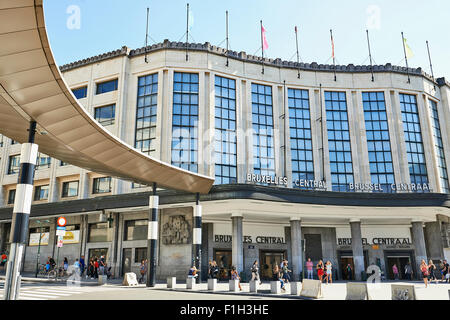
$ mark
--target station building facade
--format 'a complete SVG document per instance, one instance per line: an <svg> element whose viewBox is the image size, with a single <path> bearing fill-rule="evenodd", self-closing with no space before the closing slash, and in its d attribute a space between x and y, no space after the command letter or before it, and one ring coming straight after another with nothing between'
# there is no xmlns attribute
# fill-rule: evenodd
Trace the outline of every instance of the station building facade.
<svg viewBox="0 0 450 320"><path fill-rule="evenodd" d="M402 273L407 262L412 264L416 274L421 259L450 259L450 204L448 170L450 166L450 86L443 77L435 80L420 69L408 69L387 64L383 66L336 66L297 63L255 57L242 52L229 52L209 44L185 44L165 41L160 44L135 50L122 49L62 66L65 80L79 101L99 123L126 143L157 159L202 174L215 177L215 184L210 193L199 197L203 212L201 261L203 277L207 272L208 261L215 260L220 268L220 277L226 280L231 266L235 265L248 279L253 261L260 261L262 278L270 278L273 265L288 259L296 277L300 276L306 259L332 261L335 279L346 279L346 265L353 265L353 277L359 279L369 265L379 265L386 279L392 278L392 266L397 263ZM146 258L147 244L149 187L87 171L40 153L35 174L34 193L28 245L25 250L24 271L31 272L50 255L59 260L105 256L116 277L130 271L138 272L139 261ZM192 246L193 212L198 196L170 190L160 190L157 276L160 280L171 275L184 278L193 260ZM20 146L6 137L0 137L0 251L8 250L12 211L19 167ZM68 225L62 248L56 246L56 218L60 216L67 217Z"/></svg>

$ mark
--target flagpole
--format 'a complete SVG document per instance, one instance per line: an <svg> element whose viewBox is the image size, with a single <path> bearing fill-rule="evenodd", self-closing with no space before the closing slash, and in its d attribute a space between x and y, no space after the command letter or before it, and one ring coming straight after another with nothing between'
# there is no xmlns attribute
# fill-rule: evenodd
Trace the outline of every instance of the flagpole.
<svg viewBox="0 0 450 320"><path fill-rule="evenodd" d="M226 52L227 56L226 65L228 68L229 64L229 55L228 57L229 49L229 38L228 21L228 11L226 11Z"/></svg>
<svg viewBox="0 0 450 320"><path fill-rule="evenodd" d="M332 30L331 28L330 31L331 36L332 50L333 63L334 69L334 81L337 81L336 70L336 63L334 49L334 42Z"/></svg>
<svg viewBox="0 0 450 320"><path fill-rule="evenodd" d="M369 36L369 32L370 31L366 30L367 36L368 47L369 53L370 64L371 68L371 73L372 77L371 79L373 83L374 81L374 76L373 65L371 51Z"/></svg>
<svg viewBox="0 0 450 320"><path fill-rule="evenodd" d="M188 61L188 44L189 28L189 3L187 3L187 16L186 33L186 61Z"/></svg>
<svg viewBox="0 0 450 320"><path fill-rule="evenodd" d="M300 80L300 72L299 57L298 40L298 33L297 26L295 26L296 43L296 52L297 56L298 72L298 77Z"/></svg>
<svg viewBox="0 0 450 320"><path fill-rule="evenodd" d="M147 53L148 39L148 33L149 17L149 9L147 6L147 20L146 31L145 48L145 63L148 63Z"/></svg>
<svg viewBox="0 0 450 320"><path fill-rule="evenodd" d="M264 48L263 39L263 35L262 28L263 30L262 20L260 20L261 30L261 41L262 57L262 74L264 74Z"/></svg>
<svg viewBox="0 0 450 320"><path fill-rule="evenodd" d="M434 75L432 63L430 51L429 47L429 43L428 40L426 41L427 47L428 55L430 66L432 77L433 81L435 80Z"/></svg>
<svg viewBox="0 0 450 320"><path fill-rule="evenodd" d="M404 34L405 33L401 32L403 45L404 52L406 64L407 70L408 79L408 83L410 83L410 79L409 70L408 60L406 50L405 43Z"/></svg>

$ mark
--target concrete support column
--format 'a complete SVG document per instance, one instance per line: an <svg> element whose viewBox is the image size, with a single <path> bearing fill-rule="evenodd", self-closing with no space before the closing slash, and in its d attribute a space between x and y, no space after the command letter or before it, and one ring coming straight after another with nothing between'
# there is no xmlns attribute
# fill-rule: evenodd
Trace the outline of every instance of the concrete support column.
<svg viewBox="0 0 450 320"><path fill-rule="evenodd" d="M243 261L243 218L242 214L233 214L231 218L232 220L232 265L235 266L238 273L242 272L244 264Z"/></svg>
<svg viewBox="0 0 450 320"><path fill-rule="evenodd" d="M293 281L299 281L303 270L303 252L302 247L301 218L291 218L290 224L291 236L291 241L292 263L291 263L293 274Z"/></svg>
<svg viewBox="0 0 450 320"><path fill-rule="evenodd" d="M426 263L428 263L427 259L427 255L425 241L424 230L423 225L423 221L412 221L412 236L413 244L415 248L416 271L415 274L419 276L420 272L420 267L421 261L422 259L426 261Z"/></svg>
<svg viewBox="0 0 450 320"><path fill-rule="evenodd" d="M362 279L361 275L365 268L364 263L364 256L362 243L361 224L360 220L350 220L352 243L353 260L354 264L355 280L359 281L363 280Z"/></svg>
<svg viewBox="0 0 450 320"><path fill-rule="evenodd" d="M429 258L435 261L443 260L444 258L443 238L441 228L440 221L436 221L432 222L425 223L425 227L424 234L426 242L426 248Z"/></svg>

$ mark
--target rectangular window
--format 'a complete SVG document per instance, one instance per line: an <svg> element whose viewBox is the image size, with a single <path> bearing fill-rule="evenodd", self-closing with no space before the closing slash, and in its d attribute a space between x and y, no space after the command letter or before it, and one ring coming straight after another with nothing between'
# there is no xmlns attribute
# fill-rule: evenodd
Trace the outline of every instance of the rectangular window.
<svg viewBox="0 0 450 320"><path fill-rule="evenodd" d="M274 145L273 132L273 114L272 91L272 87L264 85L252 83L252 113L253 135L253 155L254 173L259 175L268 176L273 176L275 172Z"/></svg>
<svg viewBox="0 0 450 320"><path fill-rule="evenodd" d="M199 78L198 74L190 73L186 73L174 72L173 108L172 139L172 157L171 162L174 165L193 172L198 172L198 112Z"/></svg>
<svg viewBox="0 0 450 320"><path fill-rule="evenodd" d="M125 221L124 239L125 241L140 240L147 240L148 226L148 220L129 220Z"/></svg>
<svg viewBox="0 0 450 320"><path fill-rule="evenodd" d="M289 124L290 132L291 155L292 159L292 180L314 180L314 172L311 129L309 97L309 90L288 89Z"/></svg>
<svg viewBox="0 0 450 320"><path fill-rule="evenodd" d="M49 190L49 185L44 185L40 186L36 186L35 188L34 197L34 201L48 200Z"/></svg>
<svg viewBox="0 0 450 320"><path fill-rule="evenodd" d="M112 241L112 231L113 229L108 227L108 223L97 223L93 224L89 224L88 229L88 242L108 242Z"/></svg>
<svg viewBox="0 0 450 320"><path fill-rule="evenodd" d="M135 251L135 263L141 263L142 261L147 259L147 248L136 248Z"/></svg>
<svg viewBox="0 0 450 320"><path fill-rule="evenodd" d="M11 139L11 145L14 145L19 144L17 141Z"/></svg>
<svg viewBox="0 0 450 320"><path fill-rule="evenodd" d="M237 182L237 149L236 126L236 87L235 80L217 76L215 76L215 184L228 184Z"/></svg>
<svg viewBox="0 0 450 320"><path fill-rule="evenodd" d="M115 104L99 107L94 108L95 118L98 122L104 126L111 125L113 125L115 121Z"/></svg>
<svg viewBox="0 0 450 320"><path fill-rule="evenodd" d="M97 95L113 91L116 91L118 88L118 79L114 79L114 80L107 81L105 82L97 83L96 92Z"/></svg>
<svg viewBox="0 0 450 320"><path fill-rule="evenodd" d="M36 170L46 169L50 168L51 164L51 157L48 156L44 154L39 154L37 159Z"/></svg>
<svg viewBox="0 0 450 320"><path fill-rule="evenodd" d="M93 194L111 193L111 177L102 177L100 178L94 178L93 181Z"/></svg>
<svg viewBox="0 0 450 320"><path fill-rule="evenodd" d="M60 161L60 165L61 167L64 166L70 165L66 162Z"/></svg>
<svg viewBox="0 0 450 320"><path fill-rule="evenodd" d="M158 79L158 75L156 72L155 74L139 77L138 82L137 112L136 117L136 125L135 148L149 155L154 154L155 149L157 110Z"/></svg>
<svg viewBox="0 0 450 320"><path fill-rule="evenodd" d="M62 188L62 198L70 197L74 197L78 196L79 181L72 181L68 182L64 182Z"/></svg>
<svg viewBox="0 0 450 320"><path fill-rule="evenodd" d="M74 95L77 99L82 99L87 97L87 86L84 86L79 88L73 89L72 90L72 91Z"/></svg>
<svg viewBox="0 0 450 320"><path fill-rule="evenodd" d="M438 111L436 102L432 100L429 100L429 104L432 121L432 131L435 148L435 152L437 157L438 163L439 177L441 186L443 193L450 193L449 187L448 174L446 163L444 148L442 138Z"/></svg>
<svg viewBox="0 0 450 320"><path fill-rule="evenodd" d="M8 204L14 204L16 192L16 189L11 189L10 191L9 189L8 198Z"/></svg>
<svg viewBox="0 0 450 320"><path fill-rule="evenodd" d="M411 184L428 184L428 177L424 152L423 143L419 118L416 96L407 94L400 94L400 104L402 115L403 126L405 138L410 176Z"/></svg>
<svg viewBox="0 0 450 320"><path fill-rule="evenodd" d="M347 192L351 191L348 184L353 183L353 173L350 136L347 109L346 96L346 92L325 92L325 101L329 150L330 162L330 167L332 182L332 191Z"/></svg>
<svg viewBox="0 0 450 320"><path fill-rule="evenodd" d="M9 157L8 170L8 174L15 174L19 172L20 168L20 155L14 155Z"/></svg>
<svg viewBox="0 0 450 320"><path fill-rule="evenodd" d="M391 184L395 183L390 140L386 109L384 92L362 92L363 104L369 158L369 162L372 184L381 184L383 191L381 192L392 192Z"/></svg>

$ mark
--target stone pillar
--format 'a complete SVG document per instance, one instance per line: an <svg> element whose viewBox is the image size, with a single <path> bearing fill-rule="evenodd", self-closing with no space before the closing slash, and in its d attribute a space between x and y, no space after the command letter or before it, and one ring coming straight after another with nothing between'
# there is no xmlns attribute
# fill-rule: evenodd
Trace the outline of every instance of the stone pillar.
<svg viewBox="0 0 450 320"><path fill-rule="evenodd" d="M421 270L420 272L420 267L421 261L422 259L426 261L428 264L427 258L427 254L426 250L424 232L423 225L423 221L412 221L412 236L413 244L415 248L415 256L416 268L415 273L418 278L420 278Z"/></svg>
<svg viewBox="0 0 450 320"><path fill-rule="evenodd" d="M242 214L233 214L231 218L232 220L232 265L235 266L238 273L242 272L244 267L243 260L243 218Z"/></svg>
<svg viewBox="0 0 450 320"><path fill-rule="evenodd" d="M444 259L444 255L443 240L440 222L436 221L432 222L425 223L425 227L424 234L426 242L426 249L428 253L429 259L433 259L434 263Z"/></svg>
<svg viewBox="0 0 450 320"><path fill-rule="evenodd" d="M364 256L362 243L361 224L360 220L354 219L356 220L350 220L352 242L352 246L353 258L354 266L355 280L360 281L362 280L361 275L364 270L365 272L364 260Z"/></svg>
<svg viewBox="0 0 450 320"><path fill-rule="evenodd" d="M291 265L293 273L293 281L299 281L303 270L303 252L301 242L302 238L301 227L301 218L291 218L290 222L291 228L290 226L291 234L291 244L292 260Z"/></svg>

